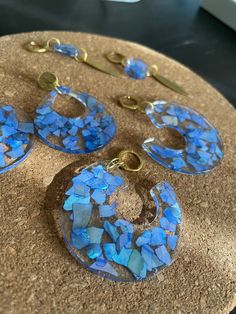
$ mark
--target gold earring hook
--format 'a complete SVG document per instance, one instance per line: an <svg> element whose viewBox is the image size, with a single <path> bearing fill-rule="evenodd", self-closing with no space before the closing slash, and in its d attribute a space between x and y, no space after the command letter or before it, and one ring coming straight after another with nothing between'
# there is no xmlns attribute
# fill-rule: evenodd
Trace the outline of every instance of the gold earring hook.
<svg viewBox="0 0 236 314"><path fill-rule="evenodd" d="M128 95L129 96L122 96L119 98L119 102L122 107L125 108L135 111L139 111L143 113L145 113L146 108L149 107L153 108L153 103L148 101L140 101L136 98Z"/></svg>
<svg viewBox="0 0 236 314"><path fill-rule="evenodd" d="M143 160L141 158L136 152L129 150L123 150L117 155L119 156L115 158L110 161L107 166L107 170L111 171L112 170L116 168L120 168L127 171L133 172L137 172L141 170L144 164ZM127 159L130 159L131 156L133 160L135 158L137 161L133 167Z"/></svg>
<svg viewBox="0 0 236 314"><path fill-rule="evenodd" d="M54 44L59 44L60 46L60 40L56 38L50 38L45 44L41 44L35 41L31 41L27 43L26 42L25 49L26 49L31 52L44 53L52 50L52 46L54 42Z"/></svg>

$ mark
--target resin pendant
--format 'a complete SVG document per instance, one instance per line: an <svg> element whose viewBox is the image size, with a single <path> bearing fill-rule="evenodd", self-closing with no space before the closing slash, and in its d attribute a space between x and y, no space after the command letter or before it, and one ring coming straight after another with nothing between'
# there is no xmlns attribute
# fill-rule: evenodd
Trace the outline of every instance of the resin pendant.
<svg viewBox="0 0 236 314"><path fill-rule="evenodd" d="M0 105L0 173L3 173L14 168L24 160L28 156L31 151L33 146L34 136L34 129L33 124L27 114L18 109L14 109L11 105Z"/></svg>
<svg viewBox="0 0 236 314"><path fill-rule="evenodd" d="M169 103L165 101L156 101L146 107L146 114L154 125L158 128L172 128L182 135L185 140L185 149L174 149L163 146L161 142L156 138L150 138L145 141L142 146L149 156L162 165L174 171L186 174L201 174L209 171L215 167L223 157L223 146L219 135L217 129L213 127L207 119L199 113L191 109L175 103Z"/></svg>
<svg viewBox="0 0 236 314"><path fill-rule="evenodd" d="M92 272L111 280L120 281L138 281L153 277L172 263L179 239L181 219L181 209L173 189L170 184L166 182L155 185L150 191L155 208L155 217L151 223L142 225L126 220L119 212L119 199L129 183L118 168L112 169L108 166L111 162L101 162L86 167L73 177L71 184L66 192L61 211L61 229L66 246L75 259Z"/></svg>
<svg viewBox="0 0 236 314"><path fill-rule="evenodd" d="M115 122L111 114L108 112L103 104L99 102L93 97L86 93L72 91L69 87L57 86L56 87L36 110L36 117L34 121L37 134L44 143L53 148L68 153L79 154L92 152L101 149L111 141L115 135L116 131L116 127ZM59 94L69 96L73 98L82 104L85 110L85 114L81 116L73 118L66 117L53 110L53 105ZM46 87L50 90L50 85ZM45 83L45 81L41 80L42 82Z"/></svg>

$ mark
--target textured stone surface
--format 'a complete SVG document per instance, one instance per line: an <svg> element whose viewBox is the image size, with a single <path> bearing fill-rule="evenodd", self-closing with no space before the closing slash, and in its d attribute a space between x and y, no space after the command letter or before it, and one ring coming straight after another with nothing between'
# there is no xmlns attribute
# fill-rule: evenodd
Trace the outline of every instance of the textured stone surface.
<svg viewBox="0 0 236 314"><path fill-rule="evenodd" d="M25 162L10 172L1 175L0 194L1 248L0 271L0 312L7 313L125 313L226 313L236 305L236 249L235 245L236 203L235 195L236 169L235 157L236 151L236 112L228 102L208 84L189 70L164 56L139 45L87 34L56 32L48 32L1 37L0 42L0 75L1 85L0 102L11 103L32 115L46 93L38 88L36 79L42 71L49 70L57 74L63 84L88 92L106 104L114 113L118 126L118 136L103 150L88 156L68 155L49 148L37 140L34 150ZM145 194L156 182L168 180L175 188L183 209L185 229L176 262L153 280L134 284L114 283L95 276L76 263L67 251L58 233L58 208L72 172L76 167L92 163L98 159L108 159L114 157L117 152L124 147L137 150L147 163L140 173L127 175L130 182L142 196L145 207L150 203ZM219 129L225 146L225 156L221 164L209 174L194 177L174 173L158 165L141 150L140 145L146 137L164 133L155 129L144 115L126 110L117 106L114 97L128 93L142 97L173 99L200 111ZM83 64L77 64L70 58L52 54L31 54L22 49L22 45L30 39L46 39L56 35L63 42L81 45L94 55L109 51L111 47L123 53L137 58L142 57L149 63L157 62L161 73L181 83L190 95L186 97L175 94L151 79L140 81L112 78L96 71ZM73 162L75 163L61 171L61 169ZM129 199L125 206L130 210ZM132 204L136 201L132 197Z"/></svg>

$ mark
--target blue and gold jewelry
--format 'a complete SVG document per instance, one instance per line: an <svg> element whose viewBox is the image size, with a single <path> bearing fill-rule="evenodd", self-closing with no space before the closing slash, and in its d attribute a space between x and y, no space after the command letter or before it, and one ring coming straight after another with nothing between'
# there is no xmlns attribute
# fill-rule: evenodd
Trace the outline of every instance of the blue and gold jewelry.
<svg viewBox="0 0 236 314"><path fill-rule="evenodd" d="M176 251L179 238L182 216L182 211L173 188L168 182L157 183L150 191L155 209L152 221L146 224L140 224L125 219L120 212L120 198L128 186L128 182L119 168L128 171L138 171L142 169L143 163L139 156L133 151L121 151L118 156L110 161L102 161L81 169L77 169L69 187L66 192L61 211L61 225L63 237L66 245L73 257L93 273L115 281L138 281L153 277L173 262L173 255ZM130 159L136 158L135 165L131 165Z"/></svg>
<svg viewBox="0 0 236 314"><path fill-rule="evenodd" d="M43 53L50 52L55 52L60 54L63 55L71 57L79 63L83 62L84 63L99 71L116 77L120 77L120 74L116 71L105 65L99 61L96 60L89 55L86 49L79 47L77 47L71 44L65 44L61 43L59 39L55 38L50 38L46 43L42 44L32 41L28 42L25 46L26 49L31 52Z"/></svg>
<svg viewBox="0 0 236 314"><path fill-rule="evenodd" d="M0 174L12 169L22 162L28 156L31 151L33 147L34 137L34 127L32 122L28 115L24 112L18 109L14 109L11 105L0 105Z"/></svg>
<svg viewBox="0 0 236 314"><path fill-rule="evenodd" d="M186 91L180 86L176 83L159 74L158 68L157 65L152 65L150 66L143 61L142 59L130 58L127 57L120 53L118 53L113 51L106 54L106 58L111 62L115 64L119 64L123 66L124 72L127 76L133 79L139 80L143 80L147 77L152 77L158 81L160 83L166 87L178 93L183 95L187 95Z"/></svg>
<svg viewBox="0 0 236 314"><path fill-rule="evenodd" d="M202 115L193 109L180 105L174 102L169 102L162 100L158 100L151 102L146 101L140 102L136 99L129 96L124 96L119 99L121 106L133 110L138 110L145 113L156 128L168 128L176 130L185 140L185 147L182 149L175 149L164 146L157 138L153 137L146 139L142 145L143 149L157 162L163 166L168 168L176 172L187 174L201 174L209 171L216 167L223 157L223 146L222 141L216 128L212 126L210 122Z"/></svg>
<svg viewBox="0 0 236 314"><path fill-rule="evenodd" d="M39 106L36 111L36 116L34 120L36 132L39 137L44 143L53 148L67 153L80 154L89 153L101 149L112 140L116 133L116 125L112 116L105 107L106 106L92 96L84 92L76 92L68 87L59 85L57 77L53 74L49 72L44 72L39 78L39 84L42 88L50 91L49 95L46 98ZM53 110L53 106L58 96L59 95L71 97L83 106L85 114L74 118L66 117Z"/></svg>

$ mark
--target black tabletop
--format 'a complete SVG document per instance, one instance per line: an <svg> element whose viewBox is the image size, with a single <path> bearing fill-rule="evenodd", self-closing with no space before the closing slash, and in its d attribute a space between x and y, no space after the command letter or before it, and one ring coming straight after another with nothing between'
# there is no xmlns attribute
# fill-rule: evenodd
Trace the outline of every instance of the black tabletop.
<svg viewBox="0 0 236 314"><path fill-rule="evenodd" d="M69 30L102 34L138 42L163 53L183 63L199 74L221 92L236 107L236 32L228 27L199 7L201 2L197 0L145 0L132 4L99 0L49 0L0 0L0 34L2 35L37 30Z"/></svg>

